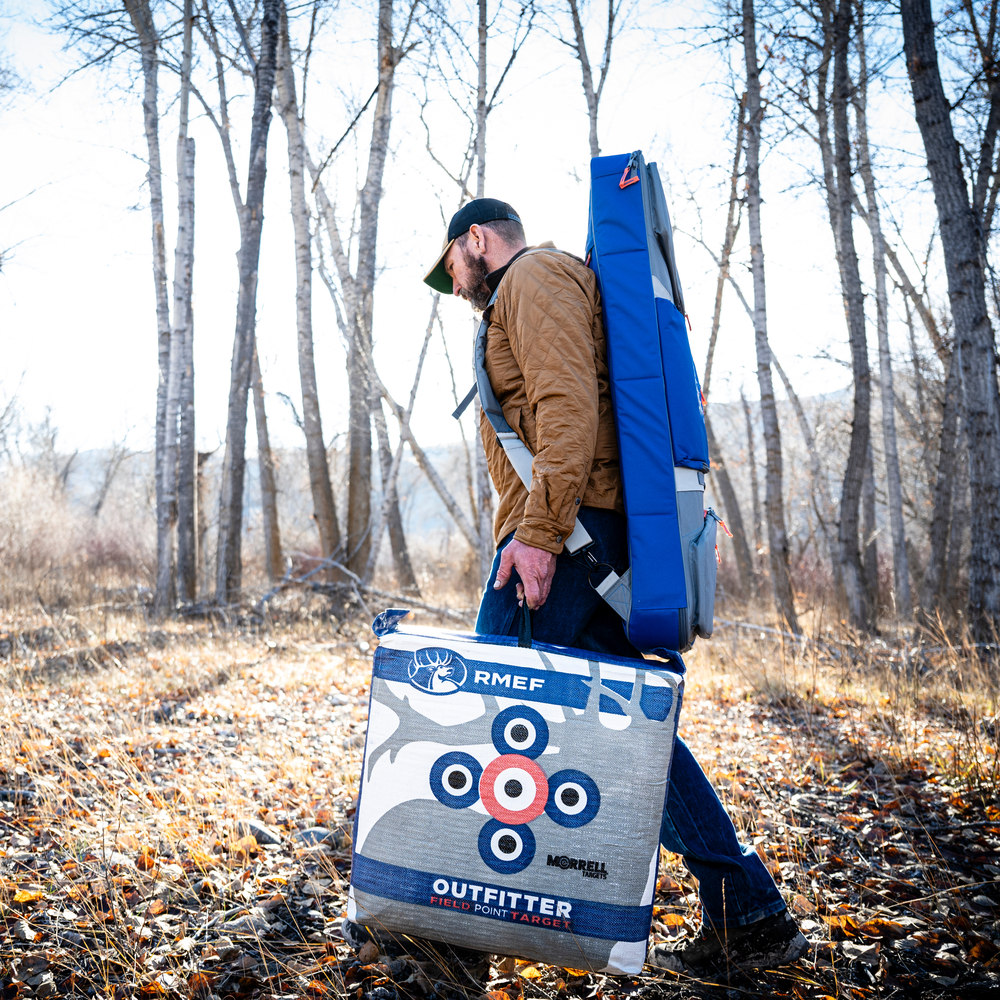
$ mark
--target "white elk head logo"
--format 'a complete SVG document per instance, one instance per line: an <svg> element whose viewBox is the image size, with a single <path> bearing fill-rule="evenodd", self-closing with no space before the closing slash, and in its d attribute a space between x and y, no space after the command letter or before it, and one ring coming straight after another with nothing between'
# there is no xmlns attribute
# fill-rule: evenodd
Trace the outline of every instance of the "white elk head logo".
<svg viewBox="0 0 1000 1000"><path fill-rule="evenodd" d="M431 694L450 694L463 686L467 677L467 669L463 661L450 650L439 647L426 647L415 652L413 662L409 669L410 682L415 686Z"/></svg>

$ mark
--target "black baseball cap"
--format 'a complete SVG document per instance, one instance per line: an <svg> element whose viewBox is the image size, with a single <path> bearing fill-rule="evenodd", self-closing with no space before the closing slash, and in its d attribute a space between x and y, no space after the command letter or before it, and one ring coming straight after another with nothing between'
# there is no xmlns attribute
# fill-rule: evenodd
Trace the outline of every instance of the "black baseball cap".
<svg viewBox="0 0 1000 1000"><path fill-rule="evenodd" d="M472 225L508 220L520 223L521 219L509 203L491 198L473 199L453 215L449 225L445 242L438 258L423 280L427 284L437 291L446 294L453 294L453 283L444 266L444 259L456 239L469 231Z"/></svg>

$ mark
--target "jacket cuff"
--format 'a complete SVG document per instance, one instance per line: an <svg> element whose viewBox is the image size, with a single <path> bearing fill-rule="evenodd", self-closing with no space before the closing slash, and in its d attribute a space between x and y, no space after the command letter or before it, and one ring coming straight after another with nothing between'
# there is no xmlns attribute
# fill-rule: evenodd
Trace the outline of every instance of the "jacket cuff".
<svg viewBox="0 0 1000 1000"><path fill-rule="evenodd" d="M573 531L572 526L568 529L561 527L550 522L522 522L515 531L515 537L523 543L557 555L563 552L565 541Z"/></svg>

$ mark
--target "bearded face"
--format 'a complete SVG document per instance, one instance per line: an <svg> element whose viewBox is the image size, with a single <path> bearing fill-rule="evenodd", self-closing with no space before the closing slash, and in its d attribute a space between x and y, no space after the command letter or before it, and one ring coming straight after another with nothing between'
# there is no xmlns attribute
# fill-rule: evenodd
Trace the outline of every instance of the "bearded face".
<svg viewBox="0 0 1000 1000"><path fill-rule="evenodd" d="M491 297L492 293L485 279L490 270L486 263L484 256L472 254L466 245L462 245L459 249L469 276L463 283L461 296L470 302L475 311L482 312L487 306Z"/></svg>

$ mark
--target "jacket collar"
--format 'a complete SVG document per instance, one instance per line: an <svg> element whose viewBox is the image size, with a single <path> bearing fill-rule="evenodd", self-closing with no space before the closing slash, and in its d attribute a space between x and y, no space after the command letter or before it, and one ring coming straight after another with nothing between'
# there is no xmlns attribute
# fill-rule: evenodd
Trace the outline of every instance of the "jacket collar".
<svg viewBox="0 0 1000 1000"><path fill-rule="evenodd" d="M510 266L522 255L533 249L539 249L554 248L554 243L547 241L535 247L526 246L519 251L503 266L489 273L485 277L485 281L489 288L491 293L495 293L500 283Z"/></svg>

